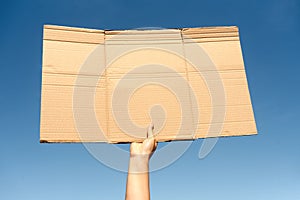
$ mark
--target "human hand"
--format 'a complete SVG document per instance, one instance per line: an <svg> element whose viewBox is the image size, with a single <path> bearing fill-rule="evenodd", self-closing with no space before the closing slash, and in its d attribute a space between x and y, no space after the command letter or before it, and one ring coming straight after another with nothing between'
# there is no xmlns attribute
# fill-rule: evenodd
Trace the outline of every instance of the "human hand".
<svg viewBox="0 0 300 200"><path fill-rule="evenodd" d="M153 133L154 125L152 124L150 124L148 128L147 135L147 139L145 139L142 143L132 142L130 148L130 157L138 157L145 158L149 160L156 149L157 147L157 143L154 137L153 138Z"/></svg>

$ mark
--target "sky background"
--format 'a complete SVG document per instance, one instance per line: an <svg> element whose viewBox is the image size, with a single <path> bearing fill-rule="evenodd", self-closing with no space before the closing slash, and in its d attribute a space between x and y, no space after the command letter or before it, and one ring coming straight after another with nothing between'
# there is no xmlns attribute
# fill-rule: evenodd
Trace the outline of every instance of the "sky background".
<svg viewBox="0 0 300 200"><path fill-rule="evenodd" d="M0 199L7 200L25 199L32 200L69 200L124 199L126 180L126 174L109 168L101 164L87 152L82 144L39 144L39 126L42 52L42 32L44 24L51 24L102 29L128 29L142 27L163 27L167 28L227 25L237 25L240 29L241 41L247 75L259 134L255 136L241 137L221 138L209 156L202 160L197 159L202 140L194 141L191 147L177 162L162 170L151 173L151 194L153 199L202 199L217 200L221 199L240 200L283 200L300 200L300 97L299 90L300 80L299 76L300 70L300 0L228 0L220 1L214 0L180 1L136 0L120 1L72 0L20 1L1 1L0 12L0 132Z"/></svg>

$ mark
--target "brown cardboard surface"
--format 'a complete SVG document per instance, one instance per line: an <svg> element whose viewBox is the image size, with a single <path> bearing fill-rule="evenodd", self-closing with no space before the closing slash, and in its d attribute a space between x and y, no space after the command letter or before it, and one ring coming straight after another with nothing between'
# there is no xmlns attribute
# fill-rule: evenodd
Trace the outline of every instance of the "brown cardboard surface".
<svg viewBox="0 0 300 200"><path fill-rule="evenodd" d="M185 28L181 29L146 30L98 30L49 25L45 25L43 43L42 95L41 100L40 142L105 142L114 143L140 141L147 137L146 132L147 127L152 120L155 127L155 136L158 141L183 140L211 137L250 135L257 133L240 44L238 27ZM103 72L101 66L105 66Z"/></svg>

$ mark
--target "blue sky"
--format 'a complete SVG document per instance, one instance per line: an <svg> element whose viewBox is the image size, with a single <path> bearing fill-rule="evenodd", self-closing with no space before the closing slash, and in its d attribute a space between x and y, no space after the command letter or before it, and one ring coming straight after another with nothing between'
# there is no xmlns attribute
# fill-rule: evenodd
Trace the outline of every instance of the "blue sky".
<svg viewBox="0 0 300 200"><path fill-rule="evenodd" d="M143 0L113 1L79 0L19 1L1 2L0 10L0 89L1 93L0 98L0 199L10 200L15 199L46 200L61 199L65 200L98 199L124 199L126 175L106 167L93 158L81 144L39 144L39 120L42 48L42 30L44 24L52 24L103 29L126 29L142 27L163 27L168 28L225 25L237 25L240 29L242 47L249 85L259 133L257 136L225 138L220 139L211 154L203 160L198 160L198 153L202 140L194 141L189 150L174 164L164 169L151 174L151 194L154 199L222 199L265 200L300 199L300 108L299 79L300 67L299 57L300 53L300 2L296 0L227 0L169 1Z"/></svg>

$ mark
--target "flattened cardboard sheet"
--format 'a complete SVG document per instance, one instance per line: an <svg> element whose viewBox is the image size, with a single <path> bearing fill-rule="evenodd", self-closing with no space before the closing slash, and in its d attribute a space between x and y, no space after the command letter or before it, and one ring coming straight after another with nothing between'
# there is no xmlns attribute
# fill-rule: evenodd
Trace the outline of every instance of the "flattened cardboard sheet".
<svg viewBox="0 0 300 200"><path fill-rule="evenodd" d="M159 141L182 140L192 140L197 138L252 135L257 133L240 44L238 27L227 27L190 28L153 30L98 30L48 25L44 25L41 106L40 135L40 142L96 142L123 143L144 140L147 136L147 126L153 121L155 137Z"/></svg>

